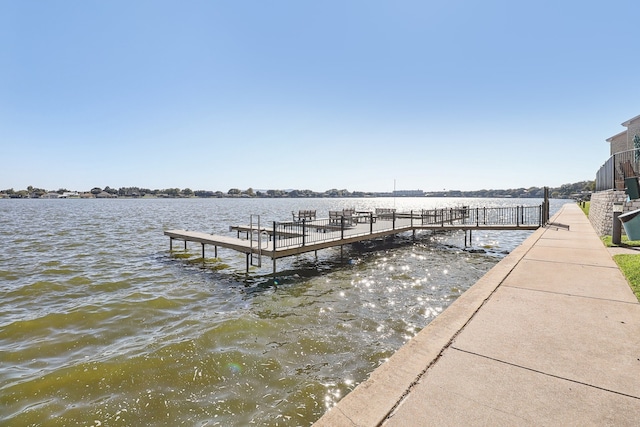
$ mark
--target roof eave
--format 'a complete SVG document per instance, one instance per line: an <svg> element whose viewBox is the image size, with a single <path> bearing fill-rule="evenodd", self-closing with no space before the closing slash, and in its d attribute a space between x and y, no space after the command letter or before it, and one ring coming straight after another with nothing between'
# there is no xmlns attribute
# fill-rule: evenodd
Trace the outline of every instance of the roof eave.
<svg viewBox="0 0 640 427"><path fill-rule="evenodd" d="M628 127L631 123L639 119L640 119L640 115L638 115L622 123L622 126Z"/></svg>
<svg viewBox="0 0 640 427"><path fill-rule="evenodd" d="M610 143L611 142L615 139L623 135L625 135L627 134L627 130L625 130L621 132L605 140Z"/></svg>

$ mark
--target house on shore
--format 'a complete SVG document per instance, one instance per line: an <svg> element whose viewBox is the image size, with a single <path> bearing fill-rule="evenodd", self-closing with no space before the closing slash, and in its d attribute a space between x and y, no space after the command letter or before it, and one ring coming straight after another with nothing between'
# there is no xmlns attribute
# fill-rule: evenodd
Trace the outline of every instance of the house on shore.
<svg viewBox="0 0 640 427"><path fill-rule="evenodd" d="M591 203L589 211L589 219L600 236L612 235L614 221L613 204L622 204L622 212L628 212L640 209L640 114L620 124L626 129L605 140L610 144L610 156L596 173L596 190L591 196Z"/></svg>
<svg viewBox="0 0 640 427"><path fill-rule="evenodd" d="M56 199L61 198L61 195L55 192L49 192L40 196L40 198L45 199Z"/></svg>
<svg viewBox="0 0 640 427"><path fill-rule="evenodd" d="M640 115L637 116L626 121L621 124L623 126L627 129L605 140L610 143L610 155L629 150L636 148L634 145L634 140L636 137L640 138Z"/></svg>
<svg viewBox="0 0 640 427"><path fill-rule="evenodd" d="M620 124L627 129L605 140L610 144L610 157L608 169L604 173L609 176L613 175L613 188L620 190L624 190L626 186L625 179L631 178L640 177L640 114ZM597 184L595 189L602 189ZM596 179L602 181L602 177Z"/></svg>
<svg viewBox="0 0 640 427"><path fill-rule="evenodd" d="M103 191L95 195L96 198L117 198L117 195L111 194L107 192Z"/></svg>

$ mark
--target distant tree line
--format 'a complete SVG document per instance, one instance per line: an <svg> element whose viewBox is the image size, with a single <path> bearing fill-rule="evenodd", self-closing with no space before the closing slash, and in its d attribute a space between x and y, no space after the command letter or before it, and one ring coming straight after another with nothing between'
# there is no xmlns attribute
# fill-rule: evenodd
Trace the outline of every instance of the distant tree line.
<svg viewBox="0 0 640 427"><path fill-rule="evenodd" d="M438 197L477 197L500 198L542 198L544 195L544 187L530 187L528 188L521 188L501 190L489 190L467 191L452 190L435 192L430 192L427 196ZM591 193L595 190L595 181L580 181L580 182L569 184L564 184L559 187L553 188L549 188L550 197L555 198L589 198Z"/></svg>
<svg viewBox="0 0 640 427"><path fill-rule="evenodd" d="M395 193L387 192L367 192L332 189L322 192L315 192L311 190L299 190L295 189L285 190L255 190L251 188L244 190L232 188L225 193L220 191L183 189L177 188L157 189L153 190L140 187L121 187L117 189L107 186L103 188L95 187L86 192L96 196L104 192L113 196L129 198L150 197L185 198L189 197L212 198L317 198L332 197L336 198L353 197L357 198L368 197L393 197ZM502 190L481 190L473 191L447 190L423 193L427 197L477 197L500 198L542 198L544 193L544 187L530 187ZM551 198L577 198L588 199L590 194L595 188L595 181L582 181L572 184L564 184L559 187L549 189ZM62 195L70 191L62 188L54 191L29 186L27 189L15 191L12 189L0 190L0 195L15 198L37 198L52 192Z"/></svg>

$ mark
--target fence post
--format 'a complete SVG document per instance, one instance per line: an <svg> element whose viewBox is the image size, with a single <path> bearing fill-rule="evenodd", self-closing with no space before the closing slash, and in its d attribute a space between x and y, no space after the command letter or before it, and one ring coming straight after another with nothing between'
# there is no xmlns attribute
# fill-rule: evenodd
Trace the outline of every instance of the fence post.
<svg viewBox="0 0 640 427"><path fill-rule="evenodd" d="M550 212L549 195L549 189L548 187L544 187L544 201L545 199L544 206L545 204L543 223L544 224L546 225L549 221Z"/></svg>
<svg viewBox="0 0 640 427"><path fill-rule="evenodd" d="M369 219L370 227L370 234L373 234L373 212L370 212L370 221Z"/></svg>
<svg viewBox="0 0 640 427"><path fill-rule="evenodd" d="M277 225L276 221L273 221L273 249L275 253L276 248L277 234Z"/></svg>
<svg viewBox="0 0 640 427"><path fill-rule="evenodd" d="M538 211L539 215L539 225L540 227L544 224L542 224L543 212L543 207L542 203L539 207Z"/></svg>
<svg viewBox="0 0 640 427"><path fill-rule="evenodd" d="M613 157L613 161L611 169L611 185L610 183L611 189L615 189L616 187L615 179L616 163L616 154L614 154Z"/></svg>

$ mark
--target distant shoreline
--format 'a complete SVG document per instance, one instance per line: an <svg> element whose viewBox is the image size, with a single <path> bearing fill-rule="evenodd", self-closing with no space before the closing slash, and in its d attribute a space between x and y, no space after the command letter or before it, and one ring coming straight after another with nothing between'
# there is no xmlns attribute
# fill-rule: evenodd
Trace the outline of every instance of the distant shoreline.
<svg viewBox="0 0 640 427"><path fill-rule="evenodd" d="M322 192L316 192L309 190L254 190L250 188L246 190L234 188L226 192L206 190L197 190L173 188L160 190L153 190L137 187L122 187L117 189L108 187L101 189L96 187L88 191L71 191L64 189L52 191L30 187L25 190L14 191L14 189L0 190L0 198L39 198L50 199L65 198L72 199L95 198L241 198L373 198L377 197L400 198L416 197L495 198L544 198L544 187L535 187L500 190L480 190L472 191L450 190L435 191L411 190L401 190L390 192L367 192L332 189ZM589 200L595 185L595 181L583 181L571 184L565 184L556 188L549 188L550 197L560 199L576 199Z"/></svg>

